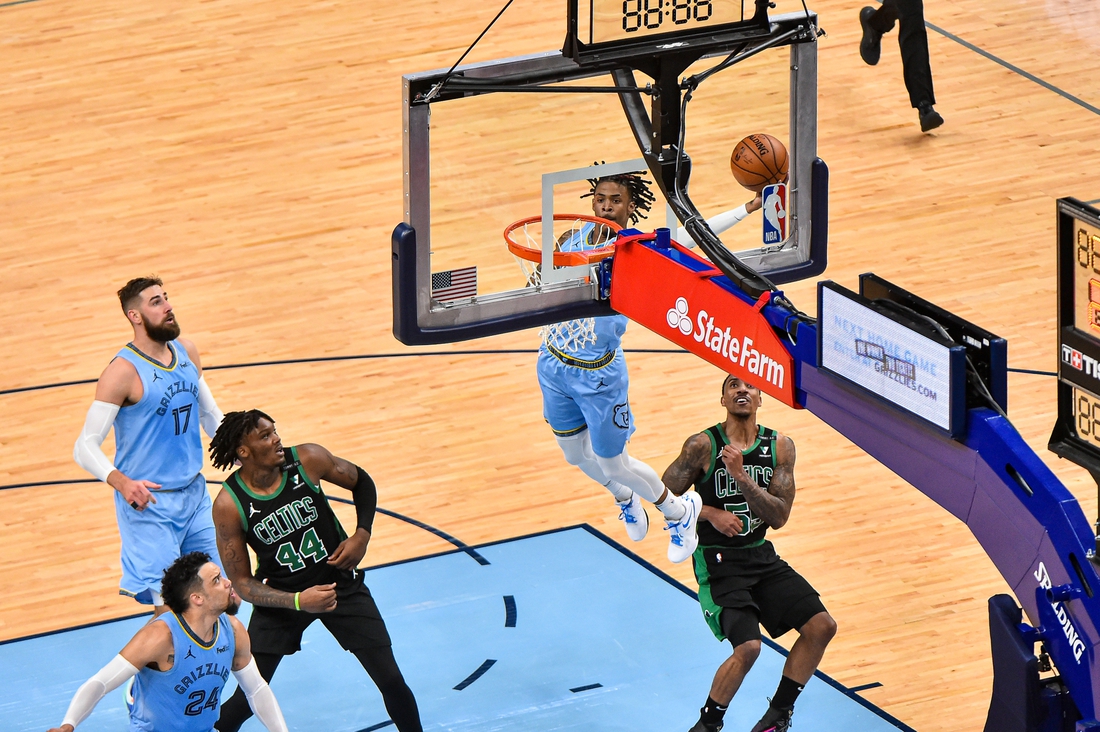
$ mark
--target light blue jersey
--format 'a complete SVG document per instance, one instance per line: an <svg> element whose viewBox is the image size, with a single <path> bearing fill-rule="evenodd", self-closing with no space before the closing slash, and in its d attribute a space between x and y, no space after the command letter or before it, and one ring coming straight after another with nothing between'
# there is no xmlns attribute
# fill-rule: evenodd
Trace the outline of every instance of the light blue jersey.
<svg viewBox="0 0 1100 732"><path fill-rule="evenodd" d="M114 492L116 516L122 541L120 594L131 596L145 604L158 604L156 597L164 569L183 554L193 551L205 552L220 565L211 513L212 505L201 470L204 462L200 430L198 395L199 371L183 347L175 340L167 344L172 354L171 364L161 365L129 344L117 354L134 366L142 381L143 394L138 403L120 408L114 423L116 445L115 466L126 476L135 480L148 480L163 486L152 491L156 500L141 511L133 509L119 491Z"/></svg>
<svg viewBox="0 0 1100 732"><path fill-rule="evenodd" d="M173 668L163 672L146 667L141 668L132 687L134 701L130 711L130 732L210 732L218 719L221 692L231 672L235 648L234 634L228 615L222 614L219 618L213 639L209 644L204 644L188 629L174 612L167 612L151 622L165 622L171 630L174 653Z"/></svg>
<svg viewBox="0 0 1100 732"><path fill-rule="evenodd" d="M635 428L628 404L628 374L621 343L628 321L624 315L593 317L593 338L571 338L565 343L556 344L549 339L541 346L537 362L537 372L543 396L544 417L556 435L566 437L588 430L593 450L597 456L609 458L621 455ZM563 251L587 250L596 247L589 239L596 226L588 222L559 248ZM577 322L569 331L584 332Z"/></svg>
<svg viewBox="0 0 1100 732"><path fill-rule="evenodd" d="M595 340L586 342L571 341L566 354L584 361L597 361L610 352L616 352L621 346L621 340L629 321L627 317L622 315L593 317ZM560 251L582 251L607 246L608 242L592 243L590 239L595 229L595 224L587 222L568 239L559 246Z"/></svg>
<svg viewBox="0 0 1100 732"><path fill-rule="evenodd" d="M174 340L167 344L172 354L172 362L165 367L139 351L130 343L117 354L135 367L143 385L143 395L138 403L120 408L114 424L116 443L115 466L125 475L135 480L148 480L160 484L163 490L180 490L192 484L200 473L203 465L203 450L200 436L198 394L199 371L184 349Z"/></svg>

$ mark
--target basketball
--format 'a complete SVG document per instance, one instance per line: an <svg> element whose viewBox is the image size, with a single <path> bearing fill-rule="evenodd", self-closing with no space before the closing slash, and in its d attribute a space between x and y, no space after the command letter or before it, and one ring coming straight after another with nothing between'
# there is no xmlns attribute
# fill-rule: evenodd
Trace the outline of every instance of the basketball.
<svg viewBox="0 0 1100 732"><path fill-rule="evenodd" d="M789 170L789 158L786 148L780 140L768 134L752 134L741 140L733 150L730 163L733 175L740 185L755 192L760 192L765 186L783 181Z"/></svg>

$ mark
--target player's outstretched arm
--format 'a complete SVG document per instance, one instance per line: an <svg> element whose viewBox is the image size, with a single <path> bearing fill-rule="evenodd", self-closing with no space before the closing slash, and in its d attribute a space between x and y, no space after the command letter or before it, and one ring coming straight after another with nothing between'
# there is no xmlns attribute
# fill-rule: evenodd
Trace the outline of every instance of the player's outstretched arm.
<svg viewBox="0 0 1100 732"><path fill-rule="evenodd" d="M721 458L741 491L745 500L752 512L772 528L781 528L788 520L795 496L794 468L795 460L795 449L793 440L784 435L778 435L776 442L776 465L768 490L763 489L746 474L743 464L743 457L740 451L728 445L723 448Z"/></svg>
<svg viewBox="0 0 1100 732"><path fill-rule="evenodd" d="M320 445L306 444L298 446L298 454L308 475L336 484L351 491L356 509L357 525L354 533L341 543L328 559L328 563L341 569L350 570L357 568L367 549L377 508L377 488L372 478L360 467L342 458L336 456Z"/></svg>
<svg viewBox="0 0 1100 732"><path fill-rule="evenodd" d="M270 732L286 732L287 727L280 708L272 691L259 672L257 665L250 651L250 638L242 623L234 617L229 617L234 632L235 650L232 667L232 671L250 706L256 716Z"/></svg>
<svg viewBox="0 0 1100 732"><path fill-rule="evenodd" d="M754 199L736 208L726 211L706 220L707 224L716 235L723 233L746 218L749 214L759 210L762 206L761 194L757 193ZM676 230L675 240L683 246L693 249L697 244L686 228L682 226Z"/></svg>
<svg viewBox="0 0 1100 732"><path fill-rule="evenodd" d="M260 581L253 574L245 540L241 516L231 495L224 488L214 501L212 514L216 529L216 540L223 567L238 594L245 600L259 606L301 610L315 613L328 612L336 607L335 584L318 585L298 593L291 593L275 589Z"/></svg>
<svg viewBox="0 0 1100 732"><path fill-rule="evenodd" d="M179 337L178 342L183 345L199 373L198 391L199 417L201 426L211 439L214 435L224 416L217 404L208 385L205 381L203 373L200 355L198 349L192 341Z"/></svg>
<svg viewBox="0 0 1100 732"><path fill-rule="evenodd" d="M169 669L174 661L171 631L164 622L156 622L144 626L122 650L119 654L81 686L73 697L62 723L58 728L53 728L49 732L70 732L88 717L102 698L139 672L140 668L151 664L162 670Z"/></svg>
<svg viewBox="0 0 1100 732"><path fill-rule="evenodd" d="M138 403L143 393L140 378L132 365L124 359L116 358L106 368L97 383L95 399L89 409L84 426L74 445L73 458L79 465L98 479L109 484L123 496L126 502L138 510L144 510L148 503L157 501L150 491L162 486L147 480L135 480L121 473L102 451L102 444L111 430L120 408L124 405Z"/></svg>

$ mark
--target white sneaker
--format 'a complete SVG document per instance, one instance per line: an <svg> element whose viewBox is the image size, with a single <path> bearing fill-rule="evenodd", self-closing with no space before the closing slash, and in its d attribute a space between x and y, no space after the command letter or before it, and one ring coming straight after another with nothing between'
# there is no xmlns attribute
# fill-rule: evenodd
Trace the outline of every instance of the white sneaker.
<svg viewBox="0 0 1100 732"><path fill-rule="evenodd" d="M668 559L674 563L679 563L691 557L698 545L698 537L696 531L696 527L702 506L702 499L696 491L688 491L680 497L687 503L687 513L678 521L668 521L666 529L670 532L670 542L668 550Z"/></svg>
<svg viewBox="0 0 1100 732"><path fill-rule="evenodd" d="M647 514L642 503L636 494L632 494L630 500L624 503L616 502L620 509L619 520L624 522L626 531L630 539L636 542L643 540L647 534L649 523Z"/></svg>

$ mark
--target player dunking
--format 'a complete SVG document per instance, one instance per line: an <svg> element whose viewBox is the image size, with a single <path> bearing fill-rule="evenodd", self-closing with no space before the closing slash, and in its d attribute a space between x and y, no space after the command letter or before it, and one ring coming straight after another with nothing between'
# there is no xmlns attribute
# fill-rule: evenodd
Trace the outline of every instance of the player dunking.
<svg viewBox="0 0 1100 732"><path fill-rule="evenodd" d="M72 699L61 726L49 732L72 732L93 710L99 700L130 678L135 678L130 716L130 730L172 730L176 732L210 732L217 717L221 691L231 671L260 720L272 732L286 732L287 728L277 702L251 655L248 634L235 616L241 602L217 565L205 553L195 552L179 557L162 575L161 590L171 613L163 614L141 628L113 660L80 687Z"/></svg>
<svg viewBox="0 0 1100 732"><path fill-rule="evenodd" d="M680 562L692 555L697 541L695 528L701 503L694 492L683 498L669 492L651 467L627 453L627 443L635 428L628 401L628 371L620 342L628 321L624 315L594 317L588 337L555 339L554 332L587 332L583 327L565 324L550 327L537 358L537 372L543 396L544 414L567 461L613 493L630 539L641 541L648 531L648 517L638 495L653 504L664 514L670 534L668 556L671 562ZM628 173L589 180L593 214L625 227L645 216L655 199L647 181L638 174ZM591 249L603 243L594 224L587 224L571 236L563 237L557 247L563 251ZM745 212L737 210L720 215L717 225L721 231L744 218ZM760 205L758 199L742 208Z"/></svg>
<svg viewBox="0 0 1100 732"><path fill-rule="evenodd" d="M318 618L346 651L355 655L380 690L387 711L398 732L422 732L417 703L394 659L386 626L357 566L366 552L377 504L376 485L365 471L314 443L284 449L271 418L258 410L227 413L210 446L212 464L224 469L239 461L241 468L230 475L214 502L217 541L226 571L243 598L255 605L249 628L260 674L269 682L283 657L298 652L304 630ZM357 530L348 538L319 486L322 479L352 491L356 512ZM245 698L239 692L224 704L217 727L220 732L236 732L250 714ZM246 544L257 554L257 576L253 576Z"/></svg>
<svg viewBox="0 0 1100 732"><path fill-rule="evenodd" d="M760 390L730 375L723 381L721 402L727 411L726 420L688 439L679 457L665 472L663 480L672 492L684 493L693 482L703 501L699 530L700 544L694 554L694 569L699 585L699 599L708 625L719 640L729 640L735 651L718 669L698 722L689 732L717 732L722 729L724 712L760 653L760 623L775 638L794 628L801 634L788 655L779 685L763 718L752 728L752 732L784 732L789 728L795 700L816 669L837 627L813 587L776 554L774 547L765 537L768 528L780 528L788 521L795 494L794 474L795 450L792 439L757 424L756 415L761 402Z"/></svg>
<svg viewBox="0 0 1100 732"><path fill-rule="evenodd" d="M157 615L165 610L159 589L163 569L185 552L202 551L217 559L216 539L211 516L211 503L201 471L204 462L199 425L212 437L223 417L203 377L198 350L193 343L180 337L180 327L159 278L136 278L118 291L121 306L134 331L134 339L121 350L102 373L83 429L74 446L74 458L80 466L115 489L115 511L122 541L120 593L154 606ZM113 426L116 448L114 463L103 453L101 445Z"/></svg>

